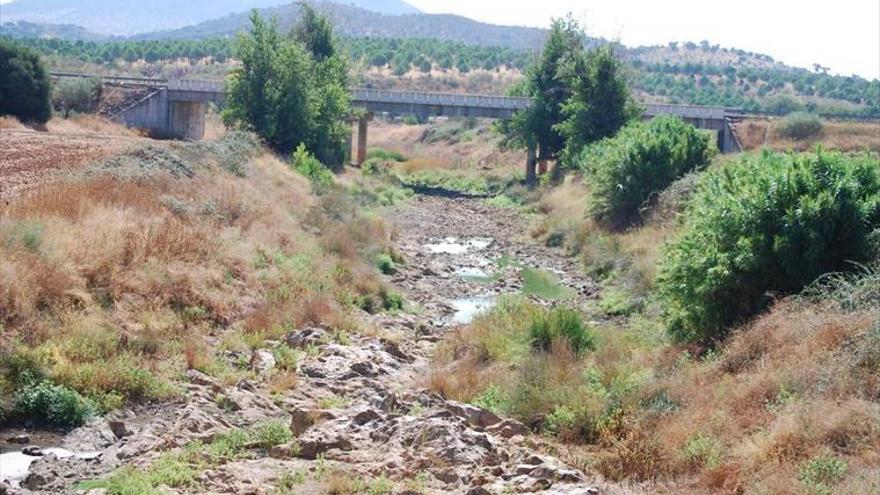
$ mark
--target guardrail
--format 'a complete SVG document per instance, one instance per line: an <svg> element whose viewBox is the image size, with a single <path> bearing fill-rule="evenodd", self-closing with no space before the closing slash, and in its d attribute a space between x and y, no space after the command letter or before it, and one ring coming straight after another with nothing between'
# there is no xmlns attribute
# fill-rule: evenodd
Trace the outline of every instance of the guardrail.
<svg viewBox="0 0 880 495"><path fill-rule="evenodd" d="M355 88L351 90L353 101L358 102L387 103L423 105L453 106L513 110L521 110L529 107L532 103L532 98L446 93L384 90Z"/></svg>

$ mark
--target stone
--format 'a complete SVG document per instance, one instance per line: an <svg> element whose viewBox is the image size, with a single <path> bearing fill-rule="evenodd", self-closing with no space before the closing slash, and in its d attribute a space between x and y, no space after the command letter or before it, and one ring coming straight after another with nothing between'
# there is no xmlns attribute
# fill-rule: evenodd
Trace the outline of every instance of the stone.
<svg viewBox="0 0 880 495"><path fill-rule="evenodd" d="M302 408L297 408L291 412L292 419L291 420L291 431L294 437L299 437L312 426L316 423L310 411Z"/></svg>
<svg viewBox="0 0 880 495"><path fill-rule="evenodd" d="M524 436L529 435L529 429L524 424L514 420L506 419L497 424L491 426L487 428L487 431L495 435L504 439L510 439L517 435Z"/></svg>
<svg viewBox="0 0 880 495"><path fill-rule="evenodd" d="M39 446L32 445L22 448L21 452L25 455L32 456L43 456L44 454Z"/></svg>
<svg viewBox="0 0 880 495"><path fill-rule="evenodd" d="M300 449L297 455L303 459L314 460L321 454L325 453L331 450L351 451L353 446L348 439L339 437L327 438L304 440L300 442Z"/></svg>
<svg viewBox="0 0 880 495"><path fill-rule="evenodd" d="M118 420L112 420L108 422L108 426L115 436L119 439L133 435L133 432L129 429L124 421Z"/></svg>
<svg viewBox="0 0 880 495"><path fill-rule="evenodd" d="M434 471L433 475L440 481L446 484L456 484L460 482L460 476L451 468L446 469Z"/></svg>
<svg viewBox="0 0 880 495"><path fill-rule="evenodd" d="M269 449L269 457L276 459L289 459L295 457L301 448L297 442L290 442L283 444L274 446Z"/></svg>
<svg viewBox="0 0 880 495"><path fill-rule="evenodd" d="M216 380L205 374L196 370L190 369L186 374L189 381L193 384L210 388L213 392L221 392L222 388Z"/></svg>
<svg viewBox="0 0 880 495"><path fill-rule="evenodd" d="M276 360L273 353L267 349L257 349L253 351L250 362L250 368L259 376L264 378L270 375L276 366Z"/></svg>
<svg viewBox="0 0 880 495"><path fill-rule="evenodd" d="M365 409L359 412L354 416L353 421L356 425L362 426L370 422L381 418L381 416L375 409L369 408L370 409Z"/></svg>
<svg viewBox="0 0 880 495"><path fill-rule="evenodd" d="M466 495L491 495L491 492L490 492L485 488L481 486L477 486L470 489L466 492Z"/></svg>
<svg viewBox="0 0 880 495"><path fill-rule="evenodd" d="M284 338L287 345L293 348L304 349L310 346L318 346L328 342L332 341L332 336L324 329L315 327L311 327L297 331L291 332Z"/></svg>
<svg viewBox="0 0 880 495"><path fill-rule="evenodd" d="M497 424L502 421L500 417L490 411L472 405L449 401L445 406L451 413L465 419L473 426L480 428L486 428Z"/></svg>
<svg viewBox="0 0 880 495"><path fill-rule="evenodd" d="M11 444L26 444L30 442L30 437L26 434L20 434L7 438L7 442Z"/></svg>

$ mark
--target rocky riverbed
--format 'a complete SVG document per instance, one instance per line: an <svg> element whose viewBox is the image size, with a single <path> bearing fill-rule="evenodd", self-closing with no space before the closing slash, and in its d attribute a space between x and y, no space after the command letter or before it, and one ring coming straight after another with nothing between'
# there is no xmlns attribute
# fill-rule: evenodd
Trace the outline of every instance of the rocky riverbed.
<svg viewBox="0 0 880 495"><path fill-rule="evenodd" d="M271 420L288 422L295 438L288 443L205 468L198 476L198 491L205 493L328 493L328 481L322 475L330 469L365 479L385 478L395 485L394 493L459 494L545 493L550 494L630 493L539 452L526 426L477 407L447 400L426 388L432 350L443 335L492 305L498 296L523 290L521 267L526 266L554 274L575 303L594 297L597 288L594 282L580 274L573 261L557 250L530 242L526 237L526 220L516 210L491 207L479 200L417 197L391 216L399 231L397 248L407 260L388 281L406 296L411 311L365 317L368 330L340 342L325 328L303 328L289 334L283 342L267 342L249 358L257 378L228 386L200 372L188 371L185 394L176 402L116 412L64 435L40 437L32 432L0 432L3 451L21 461L21 449L39 441L43 451L31 450L26 473L16 472L0 485L0 493L80 493L79 481L104 477L124 464L144 468L161 455L197 441L208 442L225 432ZM287 346L303 350L296 371L296 384L283 391L272 390L267 381L276 365L272 347ZM281 492L280 480L291 473L303 473L293 491ZM191 491L167 488L168 493Z"/></svg>

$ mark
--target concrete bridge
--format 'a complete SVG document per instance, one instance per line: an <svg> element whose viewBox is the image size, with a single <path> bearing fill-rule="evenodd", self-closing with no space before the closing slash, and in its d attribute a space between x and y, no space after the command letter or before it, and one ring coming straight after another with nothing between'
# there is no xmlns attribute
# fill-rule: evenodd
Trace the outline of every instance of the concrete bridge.
<svg viewBox="0 0 880 495"><path fill-rule="evenodd" d="M122 77L101 77L107 85L139 88L139 96L108 116L128 126L146 129L154 135L194 140L204 137L205 119L208 103L221 103L226 99L224 82L181 79L145 79ZM368 123L376 113L395 115L414 115L423 119L432 116L491 118L496 119L508 118L531 105L532 98L426 92L400 91L354 88L352 92L352 107L365 110L352 118L353 126L352 142L358 144L352 151L352 163L362 164L366 156ZM742 115L741 111L729 108L686 105L667 105L647 104L644 116L650 118L660 115L675 115L699 128L717 131L719 149L723 152L741 151L730 124ZM80 74L52 73L52 77L94 77ZM533 163L536 150L529 150L529 162Z"/></svg>

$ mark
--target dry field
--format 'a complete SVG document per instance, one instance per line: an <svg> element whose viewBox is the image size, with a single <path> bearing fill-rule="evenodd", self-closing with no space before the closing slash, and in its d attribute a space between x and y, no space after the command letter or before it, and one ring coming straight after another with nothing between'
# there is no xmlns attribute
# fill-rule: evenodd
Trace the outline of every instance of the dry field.
<svg viewBox="0 0 880 495"><path fill-rule="evenodd" d="M827 149L836 149L844 151L862 151L866 150L880 151L880 121L857 122L853 121L825 121L822 133L817 138L797 141L781 136L777 129L777 121L770 119L750 119L738 125L735 132L745 151L750 151L765 148L780 151L792 150L799 151L806 151L820 145Z"/></svg>
<svg viewBox="0 0 880 495"><path fill-rule="evenodd" d="M144 140L132 131L94 116L82 116L69 119L52 119L41 131L27 128L13 119L5 118L0 123L0 200L6 200L39 184L83 167L87 164L121 151Z"/></svg>

